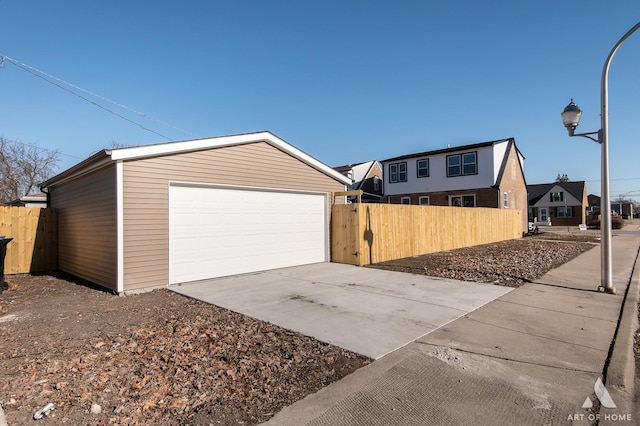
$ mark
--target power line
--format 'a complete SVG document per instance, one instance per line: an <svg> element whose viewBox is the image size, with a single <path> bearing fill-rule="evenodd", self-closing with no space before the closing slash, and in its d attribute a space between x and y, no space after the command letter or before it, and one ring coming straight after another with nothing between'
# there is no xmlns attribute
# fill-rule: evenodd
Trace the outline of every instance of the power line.
<svg viewBox="0 0 640 426"><path fill-rule="evenodd" d="M616 181L635 180L640 180L640 177L636 177L632 178L622 178L610 179L610 181ZM602 180L598 179L596 180L587 180L584 182L599 182Z"/></svg>
<svg viewBox="0 0 640 426"><path fill-rule="evenodd" d="M136 110L90 91L47 73L39 69L4 55L0 55L0 65L6 61L27 72L83 100L133 124L172 142L174 140L148 128L101 105L82 96L77 93L62 86L49 79L52 79L72 88L83 92L142 117L152 120L158 123L172 128L194 137L192 133L166 122L160 120L152 116Z"/></svg>

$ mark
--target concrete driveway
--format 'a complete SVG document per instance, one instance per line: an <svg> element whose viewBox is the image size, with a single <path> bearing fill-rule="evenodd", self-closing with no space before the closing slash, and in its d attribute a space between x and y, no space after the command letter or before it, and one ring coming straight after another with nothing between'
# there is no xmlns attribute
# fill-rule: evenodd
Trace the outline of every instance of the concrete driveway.
<svg viewBox="0 0 640 426"><path fill-rule="evenodd" d="M175 292L290 329L374 359L381 357L509 292L510 288L359 267L333 263L314 264L170 286Z"/></svg>

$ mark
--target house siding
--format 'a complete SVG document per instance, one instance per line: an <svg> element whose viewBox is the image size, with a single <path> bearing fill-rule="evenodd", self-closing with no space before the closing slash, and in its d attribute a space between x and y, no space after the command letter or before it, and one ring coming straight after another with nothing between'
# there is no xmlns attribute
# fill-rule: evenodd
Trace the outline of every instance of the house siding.
<svg viewBox="0 0 640 426"><path fill-rule="evenodd" d="M484 146L437 154L420 156L397 160L384 160L383 165L385 179L384 184L384 195L392 195L426 193L437 191L456 191L468 188L489 187L494 184L496 171L500 164L494 165L494 151L491 146ZM477 174L447 177L447 156L458 155L468 152L477 152L476 162ZM407 182L390 182L389 164L397 163L406 161L407 167ZM417 178L417 161L422 159L429 159L429 177ZM495 143L496 147L506 146L508 141Z"/></svg>
<svg viewBox="0 0 640 426"><path fill-rule="evenodd" d="M382 169L377 161L372 165L371 169L365 178L360 188L364 193L362 196L362 200L365 202L371 202L378 203L382 201L383 187L384 186ZM374 181L374 177L379 177L379 186L378 190L375 190Z"/></svg>
<svg viewBox="0 0 640 426"><path fill-rule="evenodd" d="M528 222L527 217L528 201L526 184L524 178L519 155L513 144L512 148L509 152L503 172L498 195L498 208L504 208L503 198L505 191L508 195L508 209L513 209L520 210L522 219L523 232L528 231Z"/></svg>
<svg viewBox="0 0 640 426"><path fill-rule="evenodd" d="M58 269L83 279L88 280L117 292L116 182L116 170L114 165L110 165L78 180L74 180L49 188L50 206L58 210Z"/></svg>
<svg viewBox="0 0 640 426"><path fill-rule="evenodd" d="M476 207L484 207L497 208L497 198L498 190L494 188L474 188L457 191L447 191L429 192L405 194L396 195L385 197L384 201L387 203L396 204L400 204L403 197L409 197L411 201L410 205L419 205L419 197L428 196L429 198L429 205L436 206L449 206L449 196L471 195L475 195Z"/></svg>
<svg viewBox="0 0 640 426"><path fill-rule="evenodd" d="M201 151L128 161L123 164L124 287L124 291L147 287L168 284L169 244L169 223L168 187L170 182L186 182L325 192L343 191L345 185L265 142L258 142ZM330 197L328 197L327 218L330 214Z"/></svg>

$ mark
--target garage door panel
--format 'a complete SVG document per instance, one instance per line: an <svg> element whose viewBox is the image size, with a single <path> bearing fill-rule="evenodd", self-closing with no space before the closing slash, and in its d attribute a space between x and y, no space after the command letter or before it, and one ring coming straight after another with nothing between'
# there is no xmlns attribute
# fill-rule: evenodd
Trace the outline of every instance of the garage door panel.
<svg viewBox="0 0 640 426"><path fill-rule="evenodd" d="M169 250L170 254L169 280L170 284L291 266L326 261L327 243L326 195L318 194L193 186L171 185L170 192Z"/></svg>

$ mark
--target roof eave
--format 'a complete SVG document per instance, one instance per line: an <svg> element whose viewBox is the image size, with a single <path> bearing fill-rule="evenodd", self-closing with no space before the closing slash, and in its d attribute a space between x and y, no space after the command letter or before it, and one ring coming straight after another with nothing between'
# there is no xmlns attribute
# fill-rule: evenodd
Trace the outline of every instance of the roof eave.
<svg viewBox="0 0 640 426"><path fill-rule="evenodd" d="M403 155L379 161L382 163L387 162L428 156L461 151L485 147L492 146L498 143L509 142L515 138L511 137L497 140L465 145L423 152Z"/></svg>
<svg viewBox="0 0 640 426"><path fill-rule="evenodd" d="M310 166L345 185L351 184L351 180L323 163L267 131L261 132L184 141L136 147L107 150L101 151L60 174L44 182L40 188L45 188L77 177L102 167L113 161L126 161L202 150L260 142L265 142L289 154Z"/></svg>
<svg viewBox="0 0 640 426"><path fill-rule="evenodd" d="M91 156L79 163L51 178L45 181L40 184L40 188L44 193L46 188L53 186L78 177L105 166L111 162L111 156L107 150L102 150Z"/></svg>

